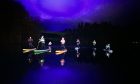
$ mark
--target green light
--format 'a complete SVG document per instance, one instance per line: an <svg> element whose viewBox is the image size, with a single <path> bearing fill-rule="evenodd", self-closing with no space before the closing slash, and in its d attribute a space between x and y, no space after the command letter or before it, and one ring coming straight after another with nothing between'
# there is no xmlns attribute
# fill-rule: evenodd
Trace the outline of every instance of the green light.
<svg viewBox="0 0 140 84"><path fill-rule="evenodd" d="M35 50L33 51L35 55L36 55L44 53L49 52L48 50Z"/></svg>

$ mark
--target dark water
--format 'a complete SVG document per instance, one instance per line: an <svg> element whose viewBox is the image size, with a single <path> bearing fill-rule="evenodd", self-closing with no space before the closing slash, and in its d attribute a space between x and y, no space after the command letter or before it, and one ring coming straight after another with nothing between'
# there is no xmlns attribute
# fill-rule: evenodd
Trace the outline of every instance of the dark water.
<svg viewBox="0 0 140 84"><path fill-rule="evenodd" d="M32 57L32 61L30 64L28 61L28 54L22 54L22 52L20 48L12 48L8 51L3 51L1 55L2 57L1 63L2 65L1 71L2 75L2 83L5 84L122 84L126 82L127 81L128 73L128 66L127 61L123 61L125 57L124 58L123 53L121 54L118 52L112 54L110 58L108 58L102 53L98 52L97 56L95 57L92 56L92 50L88 48L82 48L80 51L80 57L78 58L76 58L76 52L72 50L69 48L67 53L65 55L60 55L58 56L53 53L49 54L43 54L44 58L44 64L42 67L39 62L39 56L41 55L35 55ZM65 60L65 65L63 66L60 65L60 61L63 57Z"/></svg>

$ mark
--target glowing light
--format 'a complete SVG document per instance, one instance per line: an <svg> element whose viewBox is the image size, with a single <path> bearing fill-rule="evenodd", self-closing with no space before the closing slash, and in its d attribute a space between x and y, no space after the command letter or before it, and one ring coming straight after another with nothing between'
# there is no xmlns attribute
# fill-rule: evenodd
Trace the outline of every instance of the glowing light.
<svg viewBox="0 0 140 84"><path fill-rule="evenodd" d="M80 54L81 53L77 53L77 58L79 58Z"/></svg>
<svg viewBox="0 0 140 84"><path fill-rule="evenodd" d="M41 54L46 52L50 52L47 50L34 50L34 54Z"/></svg>
<svg viewBox="0 0 140 84"><path fill-rule="evenodd" d="M24 5L29 12L29 13L33 15L38 16L43 19L54 18L54 17L58 18L58 17L60 18L63 17L61 18L66 17L71 17L75 16L80 13L81 13L81 11L85 10L85 9L87 6L87 1L91 1L89 0L21 0L20 2Z"/></svg>
<svg viewBox="0 0 140 84"><path fill-rule="evenodd" d="M37 49L35 48L31 49L22 49L23 51L23 53L27 53L35 50Z"/></svg>
<svg viewBox="0 0 140 84"><path fill-rule="evenodd" d="M40 65L43 66L44 62L44 59L41 59L40 61Z"/></svg>
<svg viewBox="0 0 140 84"><path fill-rule="evenodd" d="M49 49L43 50L36 50L36 48L32 49L23 49L23 53L27 53L33 51L35 55L40 54L47 52L51 52L50 51Z"/></svg>
<svg viewBox="0 0 140 84"><path fill-rule="evenodd" d="M39 61L42 63L45 61L42 59Z"/></svg>
<svg viewBox="0 0 140 84"><path fill-rule="evenodd" d="M60 60L61 66L64 66L65 62L65 60L63 59Z"/></svg>
<svg viewBox="0 0 140 84"><path fill-rule="evenodd" d="M58 55L63 54L67 52L67 49L63 50L57 50L55 51L56 55Z"/></svg>
<svg viewBox="0 0 140 84"><path fill-rule="evenodd" d="M27 12L28 10L29 15L38 19L40 19L43 25L43 21L44 23L45 27L47 23L47 28L52 31L62 31L67 28L72 28L71 26L74 22L75 24L78 22L98 22L107 20L108 22L108 19L111 19L119 15L120 10L121 12L123 7L122 2L123 4L122 0L16 0L19 1L25 8ZM61 23L58 23L59 22ZM71 24L68 24L69 23Z"/></svg>

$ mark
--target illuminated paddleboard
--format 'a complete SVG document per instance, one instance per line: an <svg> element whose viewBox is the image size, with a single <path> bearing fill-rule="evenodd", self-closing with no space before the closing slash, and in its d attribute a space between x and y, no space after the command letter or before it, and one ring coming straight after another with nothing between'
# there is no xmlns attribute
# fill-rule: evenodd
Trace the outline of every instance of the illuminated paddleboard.
<svg viewBox="0 0 140 84"><path fill-rule="evenodd" d="M67 52L67 49L63 49L65 50L56 50L55 53L57 55L63 54Z"/></svg>

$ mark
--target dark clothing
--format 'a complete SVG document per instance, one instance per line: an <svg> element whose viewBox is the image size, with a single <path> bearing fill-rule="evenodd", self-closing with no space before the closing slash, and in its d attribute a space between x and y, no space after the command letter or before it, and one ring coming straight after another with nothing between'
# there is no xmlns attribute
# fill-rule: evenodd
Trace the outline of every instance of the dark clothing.
<svg viewBox="0 0 140 84"><path fill-rule="evenodd" d="M39 49L43 50L43 49L47 48L45 46L45 43L40 42L39 45Z"/></svg>
<svg viewBox="0 0 140 84"><path fill-rule="evenodd" d="M33 44L33 40L34 39L30 38L28 40L28 47L30 48L34 48Z"/></svg>

